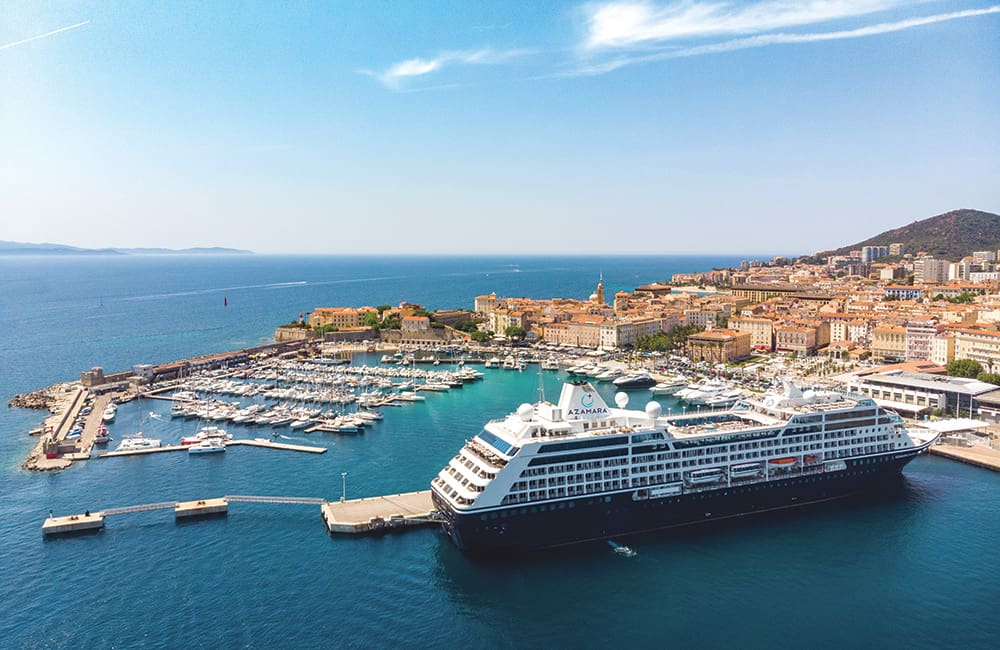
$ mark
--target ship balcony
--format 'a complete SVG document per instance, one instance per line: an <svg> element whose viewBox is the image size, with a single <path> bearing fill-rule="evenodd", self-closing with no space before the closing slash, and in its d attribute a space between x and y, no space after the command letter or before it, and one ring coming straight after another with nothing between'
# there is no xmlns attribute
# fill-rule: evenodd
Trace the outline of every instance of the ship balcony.
<svg viewBox="0 0 1000 650"><path fill-rule="evenodd" d="M481 490L476 490L474 486L464 485L455 477L451 475L446 471L442 471L438 476L444 480L448 488L457 493L456 499L460 498L465 499L469 505L480 495Z"/></svg>
<svg viewBox="0 0 1000 650"><path fill-rule="evenodd" d="M453 469L452 475L457 478L460 477L468 480L470 484L473 484L481 488L485 488L493 478L483 473L478 473L468 468L464 465L454 460L449 462L449 468Z"/></svg>
<svg viewBox="0 0 1000 650"><path fill-rule="evenodd" d="M486 463L491 467L498 470L506 466L507 461L498 455L484 448L484 446L477 443L473 440L469 440L466 444L464 448L478 459Z"/></svg>

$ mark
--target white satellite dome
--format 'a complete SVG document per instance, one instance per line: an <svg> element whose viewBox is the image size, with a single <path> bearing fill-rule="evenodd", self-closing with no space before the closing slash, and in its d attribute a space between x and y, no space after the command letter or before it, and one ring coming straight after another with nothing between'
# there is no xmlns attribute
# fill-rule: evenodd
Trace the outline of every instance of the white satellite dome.
<svg viewBox="0 0 1000 650"><path fill-rule="evenodd" d="M623 392L617 392L614 397L616 405L623 410L626 407L629 401L629 397L627 393Z"/></svg>
<svg viewBox="0 0 1000 650"><path fill-rule="evenodd" d="M519 418L523 421L529 421L532 417L534 412L534 408L531 404L527 403L522 403L518 408L516 412Z"/></svg>
<svg viewBox="0 0 1000 650"><path fill-rule="evenodd" d="M645 408L645 412L647 416L651 419L655 419L660 416L662 410L662 406L658 402L654 401L650 401Z"/></svg>

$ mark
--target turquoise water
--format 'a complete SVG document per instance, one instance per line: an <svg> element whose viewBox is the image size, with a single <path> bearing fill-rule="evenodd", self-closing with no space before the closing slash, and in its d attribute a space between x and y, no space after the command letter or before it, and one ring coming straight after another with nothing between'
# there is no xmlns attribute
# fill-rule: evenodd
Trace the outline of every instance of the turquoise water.
<svg viewBox="0 0 1000 650"><path fill-rule="evenodd" d="M316 507L234 504L227 518L175 525L168 510L116 517L97 535L44 541L39 526L50 508L61 514L140 503L240 494L339 497L345 470L348 497L421 489L482 423L537 397L537 374L495 370L481 383L429 397L424 403L385 410L385 419L360 436L285 433L330 448L320 456L235 447L216 458L170 454L83 462L60 474L28 474L17 467L33 443L24 433L41 419L34 411L0 411L0 602L2 647L361 647L365 646L584 647L787 647L993 647L1000 636L1000 570L992 559L1000 529L996 508L1000 475L933 457L913 461L898 489L861 501L730 525L628 539L638 556L626 559L597 544L493 564L466 558L431 528L377 538L332 538L325 533ZM584 297L603 271L608 292L735 261L723 258L334 259L254 257L250 258L0 259L0 397L67 378L96 363L110 370L254 344L300 312L319 305L421 302L431 307L469 307L476 294ZM141 418L146 433L171 440L193 431L197 424L148 415L167 412L164 402L122 406L112 432L132 432ZM548 372L545 389L557 395L559 378ZM635 393L632 405L642 406L649 394Z"/></svg>

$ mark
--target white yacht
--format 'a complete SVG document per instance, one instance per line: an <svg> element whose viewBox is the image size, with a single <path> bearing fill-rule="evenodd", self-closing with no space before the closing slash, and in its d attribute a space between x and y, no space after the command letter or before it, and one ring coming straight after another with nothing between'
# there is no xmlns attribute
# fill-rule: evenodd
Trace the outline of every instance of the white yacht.
<svg viewBox="0 0 1000 650"><path fill-rule="evenodd" d="M124 437L122 441L116 449L116 451L131 451L158 448L161 446L161 439L145 438L142 432L137 433L130 435Z"/></svg>
<svg viewBox="0 0 1000 650"><path fill-rule="evenodd" d="M225 452L226 450L226 445L222 439L214 438L207 438L195 444L188 446L188 454L201 454Z"/></svg>

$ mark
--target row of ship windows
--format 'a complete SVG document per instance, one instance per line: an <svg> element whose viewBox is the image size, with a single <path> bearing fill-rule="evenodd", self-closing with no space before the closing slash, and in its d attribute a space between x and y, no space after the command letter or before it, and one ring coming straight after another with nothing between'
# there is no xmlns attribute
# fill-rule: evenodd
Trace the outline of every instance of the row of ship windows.
<svg viewBox="0 0 1000 650"><path fill-rule="evenodd" d="M865 443L883 442L877 446L879 451L887 451L892 448L887 435L871 435L860 438L834 441L830 444L818 443L783 447L766 452L751 452L726 456L724 451L708 458L703 453L693 457L698 459L669 463L666 467L687 467L697 465L726 462L726 460L737 460L754 459L773 455L796 454L809 451L819 451L826 447L833 448L844 446L860 448ZM521 478L577 472L604 467L613 467L627 464L627 459L622 457L600 461L588 461L574 464L570 463L547 467L528 468L520 473ZM633 457L633 473L639 467L652 462L674 460L677 456L673 453L657 453ZM684 457L691 457L684 453Z"/></svg>
<svg viewBox="0 0 1000 650"><path fill-rule="evenodd" d="M512 492L521 492L538 489L557 488L566 485L579 484L630 476L634 476L633 481L642 480L644 485L661 480L670 480L670 476L679 476L676 472L669 474L661 474L665 471L724 463L734 460L744 460L735 456L728 459L724 456L703 459L703 462L687 461L635 465L631 469L613 470L601 472L586 472L535 479L516 481L511 488ZM861 445L847 449L828 451L824 456L824 460L837 459L863 454L883 453L892 450L892 445L888 443Z"/></svg>
<svg viewBox="0 0 1000 650"><path fill-rule="evenodd" d="M453 467L449 465L446 469L447 473L452 476L464 487L473 492L482 492L486 488L470 482L469 478Z"/></svg>
<svg viewBox="0 0 1000 650"><path fill-rule="evenodd" d="M457 504L464 505L471 505L474 501L474 499L468 499L460 495L457 490L453 488L439 476L434 479L434 483L450 498L454 500Z"/></svg>
<svg viewBox="0 0 1000 650"><path fill-rule="evenodd" d="M488 471L479 466L478 464L474 463L472 459L464 456L460 453L454 457L454 460L468 468L475 474L482 478L493 479L496 475L496 471Z"/></svg>
<svg viewBox="0 0 1000 650"><path fill-rule="evenodd" d="M504 518L551 510L575 508L576 503L572 501L554 504L545 504L479 515L481 520ZM735 488L723 492L723 496L727 496L731 493L736 494L764 491L778 487L785 487L790 481L776 481L774 482ZM681 502L683 498L666 498L646 502L644 506L667 505ZM853 476L871 473L875 468L838 473L833 476ZM824 475L817 475L798 480L802 483L816 483L824 480ZM713 495L702 494L684 498L691 499L717 498ZM885 461L882 459L865 459L859 462L866 464L874 464ZM611 496L596 499L596 503L611 503ZM512 500L508 495L501 504L505 505L522 502ZM583 505L594 505L595 500L589 500Z"/></svg>

